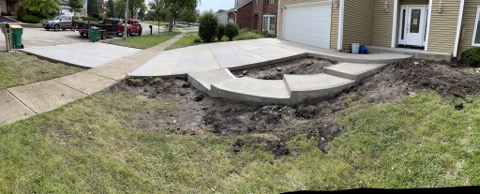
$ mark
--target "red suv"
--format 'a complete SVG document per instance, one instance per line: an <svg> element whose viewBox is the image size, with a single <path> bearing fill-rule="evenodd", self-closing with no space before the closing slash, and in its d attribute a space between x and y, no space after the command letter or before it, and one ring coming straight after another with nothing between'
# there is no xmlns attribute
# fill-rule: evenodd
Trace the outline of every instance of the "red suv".
<svg viewBox="0 0 480 194"><path fill-rule="evenodd" d="M136 34L139 36L141 36L142 32L142 27L138 20L133 19L129 19L127 23L127 36L130 36L135 33ZM122 34L124 33L124 28L125 24L123 21L123 24L119 24L118 29L119 33Z"/></svg>

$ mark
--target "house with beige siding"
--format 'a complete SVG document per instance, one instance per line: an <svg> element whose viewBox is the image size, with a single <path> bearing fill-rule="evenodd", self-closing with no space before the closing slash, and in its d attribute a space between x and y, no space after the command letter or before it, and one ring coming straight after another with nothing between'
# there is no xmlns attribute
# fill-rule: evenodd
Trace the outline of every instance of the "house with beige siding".
<svg viewBox="0 0 480 194"><path fill-rule="evenodd" d="M480 29L479 25L480 9L480 0L279 0L277 38L328 49L333 49L344 52L350 52L352 48L352 43L359 43L375 50L382 49L390 50L399 48L434 53L440 53L455 57L462 51L473 47L480 46Z"/></svg>

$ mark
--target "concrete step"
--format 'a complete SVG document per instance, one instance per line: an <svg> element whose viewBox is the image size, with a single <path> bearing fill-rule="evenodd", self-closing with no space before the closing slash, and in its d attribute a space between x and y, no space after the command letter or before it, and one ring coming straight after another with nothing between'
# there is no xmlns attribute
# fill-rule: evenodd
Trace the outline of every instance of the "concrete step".
<svg viewBox="0 0 480 194"><path fill-rule="evenodd" d="M211 92L214 96L221 97L238 100L254 102L260 103L285 104L290 104L290 93L285 84L282 80L263 80L246 77L242 78L234 79L231 80L211 85Z"/></svg>
<svg viewBox="0 0 480 194"><path fill-rule="evenodd" d="M297 103L310 98L327 98L332 97L344 90L355 84L355 81L353 80L337 77L332 75L324 74L316 74L314 75L285 75L283 80L287 87L291 95L290 104Z"/></svg>
<svg viewBox="0 0 480 194"><path fill-rule="evenodd" d="M323 73L347 79L358 81L362 79L378 72L384 67L387 65L383 64L367 64L347 63L341 63L339 64L327 67L323 69Z"/></svg>
<svg viewBox="0 0 480 194"><path fill-rule="evenodd" d="M188 75L188 81L192 86L201 91L210 95L211 95L210 90L211 92L211 85L223 82L234 79L237 79L229 70L225 68L226 69L218 69L200 72L196 72L190 73Z"/></svg>

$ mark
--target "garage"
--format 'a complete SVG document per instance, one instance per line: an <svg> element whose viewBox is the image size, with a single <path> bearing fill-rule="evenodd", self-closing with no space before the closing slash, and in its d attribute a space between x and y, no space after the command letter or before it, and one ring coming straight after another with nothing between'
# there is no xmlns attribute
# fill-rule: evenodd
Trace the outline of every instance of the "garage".
<svg viewBox="0 0 480 194"><path fill-rule="evenodd" d="M287 6L284 12L284 39L290 41L327 49L329 49L330 45L331 13L332 10L330 1L324 1L326 2L309 4L291 6Z"/></svg>

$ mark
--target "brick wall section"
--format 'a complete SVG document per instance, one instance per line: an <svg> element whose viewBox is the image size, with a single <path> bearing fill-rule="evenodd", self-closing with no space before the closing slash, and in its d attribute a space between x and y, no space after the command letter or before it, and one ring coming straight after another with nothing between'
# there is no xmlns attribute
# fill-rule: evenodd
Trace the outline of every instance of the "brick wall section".
<svg viewBox="0 0 480 194"><path fill-rule="evenodd" d="M237 19L236 23L239 27L240 28L252 28L253 26L253 4L254 6L253 2L254 1L250 2L246 5L238 9L237 10L236 14L236 19Z"/></svg>
<svg viewBox="0 0 480 194"><path fill-rule="evenodd" d="M269 4L268 1L270 0L259 0L258 6L255 6L255 0L253 2L253 9L252 18L255 18L255 15L259 16L258 17L256 21L254 19L252 22L252 29L256 29L261 30L263 25L263 15L265 15L267 13L271 13L276 16L276 18L277 20L278 3L279 0L275 0L275 3L273 4Z"/></svg>

